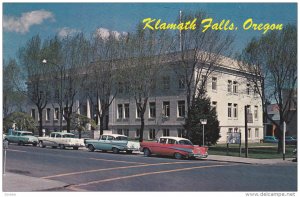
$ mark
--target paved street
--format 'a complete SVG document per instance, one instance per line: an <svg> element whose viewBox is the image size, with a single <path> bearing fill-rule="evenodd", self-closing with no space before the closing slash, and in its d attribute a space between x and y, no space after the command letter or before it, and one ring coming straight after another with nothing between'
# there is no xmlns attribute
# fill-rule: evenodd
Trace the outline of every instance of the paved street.
<svg viewBox="0 0 300 197"><path fill-rule="evenodd" d="M10 145L7 154L7 173L19 174L34 177L42 178L42 180L51 180L57 183L66 183L61 188L57 187L51 191L297 191L297 168L296 163L281 164L275 165L255 165L239 163L204 160L178 160L166 157L145 157L139 154L117 154L97 152L89 152L85 149L79 150L65 150L27 146Z"/></svg>

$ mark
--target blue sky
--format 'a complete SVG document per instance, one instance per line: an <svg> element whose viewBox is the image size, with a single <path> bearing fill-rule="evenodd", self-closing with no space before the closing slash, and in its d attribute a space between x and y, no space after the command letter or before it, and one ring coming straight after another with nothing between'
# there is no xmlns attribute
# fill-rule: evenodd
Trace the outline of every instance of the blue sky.
<svg viewBox="0 0 300 197"><path fill-rule="evenodd" d="M105 4L97 3L3 3L3 57L6 61L10 58L16 58L18 49L23 46L32 36L39 34L42 39L50 38L57 34L63 37L65 35L80 31L84 32L88 36L94 33L97 29L101 28L102 32L106 30L116 31L120 33L133 31L137 24L145 18L159 18L167 22L175 22L179 14L179 10L182 10L183 14L191 11L204 10L216 23L223 19L229 19L240 27L246 19L253 18L253 21L260 23L281 23L285 25L289 23L293 24L297 24L297 3L183 3L103 3ZM240 51L252 37L262 35L261 31L246 31L239 29L240 30L230 32L236 36L235 42L233 46L235 51Z"/></svg>

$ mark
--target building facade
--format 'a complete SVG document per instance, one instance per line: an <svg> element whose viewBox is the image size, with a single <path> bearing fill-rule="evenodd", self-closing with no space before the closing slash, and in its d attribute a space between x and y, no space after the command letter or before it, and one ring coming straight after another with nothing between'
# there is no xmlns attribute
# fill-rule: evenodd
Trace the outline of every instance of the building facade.
<svg viewBox="0 0 300 197"><path fill-rule="evenodd" d="M232 59L224 57L221 62L208 77L205 81L205 88L211 101L211 106L216 108L220 127L220 136L219 143L226 143L227 135L228 132L241 132L243 142L245 139L245 115L244 110L245 106L249 106L248 110L251 112L253 119L252 123L248 123L248 142L259 142L263 137L263 124L262 105L261 100L253 89L252 85L248 82L247 77L248 73L243 72L239 69L236 61ZM145 114L144 140L154 140L161 136L184 136L185 131L183 127L185 120L187 108L185 85L180 77L180 66L169 66L160 73L157 82L159 88L149 97ZM132 138L138 138L140 134L140 115L137 110L135 99L124 92L119 92L110 106L109 112L105 118L104 128L113 132L126 135ZM60 122L59 105L55 103L49 103L46 107L43 114L44 127L49 130L58 129ZM95 114L96 106L93 106L83 95L79 95L74 106L76 113L85 115L90 118L94 118L99 125L99 121ZM28 112L38 121L37 109L31 105ZM173 71L177 68L177 72Z"/></svg>

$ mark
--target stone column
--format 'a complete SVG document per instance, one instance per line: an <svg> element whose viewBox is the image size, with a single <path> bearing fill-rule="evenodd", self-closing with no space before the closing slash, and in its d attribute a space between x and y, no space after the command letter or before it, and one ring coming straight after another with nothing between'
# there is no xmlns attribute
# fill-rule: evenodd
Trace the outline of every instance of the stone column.
<svg viewBox="0 0 300 197"><path fill-rule="evenodd" d="M90 104L89 100L87 98L87 117L90 118L91 118ZM89 122L87 125L87 130L91 130L91 125Z"/></svg>

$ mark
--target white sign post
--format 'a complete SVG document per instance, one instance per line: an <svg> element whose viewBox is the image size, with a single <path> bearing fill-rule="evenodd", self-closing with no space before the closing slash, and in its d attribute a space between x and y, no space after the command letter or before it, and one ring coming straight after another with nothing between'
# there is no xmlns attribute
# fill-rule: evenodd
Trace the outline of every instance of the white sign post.
<svg viewBox="0 0 300 197"><path fill-rule="evenodd" d="M207 119L200 119L200 122L203 126L203 140L202 138L203 142L203 147L205 142L204 139L205 139L204 136L205 132L204 131L204 125L208 124L207 123Z"/></svg>
<svg viewBox="0 0 300 197"><path fill-rule="evenodd" d="M282 139L283 147L283 160L285 160L285 140L286 126L286 122L283 122L283 141Z"/></svg>

